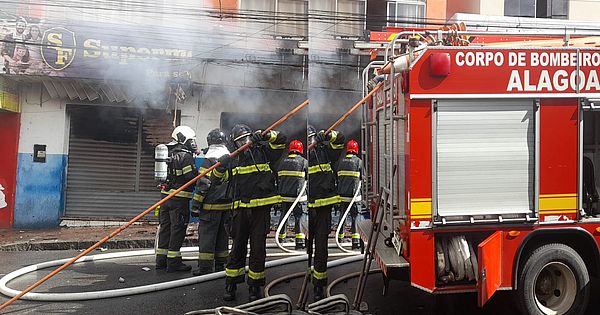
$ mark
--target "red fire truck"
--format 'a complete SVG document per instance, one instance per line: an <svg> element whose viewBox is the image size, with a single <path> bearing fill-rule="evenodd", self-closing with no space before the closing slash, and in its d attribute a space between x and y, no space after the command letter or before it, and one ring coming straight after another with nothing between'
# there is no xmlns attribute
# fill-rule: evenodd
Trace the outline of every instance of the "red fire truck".
<svg viewBox="0 0 600 315"><path fill-rule="evenodd" d="M600 41L591 34L562 32L564 36L534 32L469 32L459 26L437 31L409 31L395 34L385 50L385 61L374 61L363 72L364 82L383 79L382 86L373 94L363 112L363 141L370 148L362 154L368 174L363 183L363 196L369 196L372 220L362 222L359 227L364 242L376 240L371 254L388 280L403 272L409 274L411 285L433 294L477 292L479 306L483 305L499 290L513 290L523 314L583 314L590 297L590 276L600 276L600 214L594 169L600 162L600 48Z"/></svg>

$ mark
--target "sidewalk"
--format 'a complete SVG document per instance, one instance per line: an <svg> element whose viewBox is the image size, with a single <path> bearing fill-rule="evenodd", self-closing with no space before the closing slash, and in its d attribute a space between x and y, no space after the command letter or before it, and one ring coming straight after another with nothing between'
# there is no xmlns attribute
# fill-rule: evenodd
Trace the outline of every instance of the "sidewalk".
<svg viewBox="0 0 600 315"><path fill-rule="evenodd" d="M119 227L118 225L106 226L68 227L62 226L56 229L38 230L0 229L0 251L55 250L71 250L69 249L81 250L86 249ZM100 250L108 248L113 249L136 248L153 248L158 225L154 223L134 224L100 246ZM197 246L197 224L190 224L184 246Z"/></svg>

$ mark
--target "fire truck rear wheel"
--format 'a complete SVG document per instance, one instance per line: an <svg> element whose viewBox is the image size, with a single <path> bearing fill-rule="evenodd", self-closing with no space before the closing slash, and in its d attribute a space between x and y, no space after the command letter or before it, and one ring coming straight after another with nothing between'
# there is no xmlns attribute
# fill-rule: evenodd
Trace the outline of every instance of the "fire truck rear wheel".
<svg viewBox="0 0 600 315"><path fill-rule="evenodd" d="M533 251L524 264L518 279L518 288L516 295L522 313L529 315L548 315L552 314L561 315L572 315L584 313L588 303L590 292L590 279L585 263L575 250L564 244L555 243L541 246Z"/></svg>

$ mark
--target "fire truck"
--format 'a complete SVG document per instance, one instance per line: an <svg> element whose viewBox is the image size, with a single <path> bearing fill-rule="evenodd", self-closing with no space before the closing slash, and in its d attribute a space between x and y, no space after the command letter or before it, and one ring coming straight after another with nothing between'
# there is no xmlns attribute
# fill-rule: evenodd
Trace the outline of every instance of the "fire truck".
<svg viewBox="0 0 600 315"><path fill-rule="evenodd" d="M389 280L408 274L412 286L433 294L477 292L479 306L483 306L498 290L512 290L522 314L583 314L590 298L590 277L600 275L600 216L594 169L600 162L600 39L597 32L579 32L564 30L560 32L504 32L468 31L461 23L437 31L415 30L394 33L385 48L384 61L373 61L363 72L367 102L363 109L362 141L369 146L362 154L367 172L362 185L372 213L372 219L360 222L359 231L366 246L365 264L375 261L383 273L385 289ZM363 267L362 281L370 269ZM360 283L356 295L360 303L361 289Z"/></svg>

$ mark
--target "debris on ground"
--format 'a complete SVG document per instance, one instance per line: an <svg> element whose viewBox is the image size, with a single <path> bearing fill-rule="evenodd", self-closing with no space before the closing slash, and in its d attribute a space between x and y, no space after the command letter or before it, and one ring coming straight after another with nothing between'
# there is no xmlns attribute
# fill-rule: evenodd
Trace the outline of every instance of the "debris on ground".
<svg viewBox="0 0 600 315"><path fill-rule="evenodd" d="M121 277L120 276L118 280L120 284L121 283L124 283L125 281L125 279Z"/></svg>
<svg viewBox="0 0 600 315"><path fill-rule="evenodd" d="M151 269L147 267L143 267L142 270L145 271L150 271Z"/></svg>

